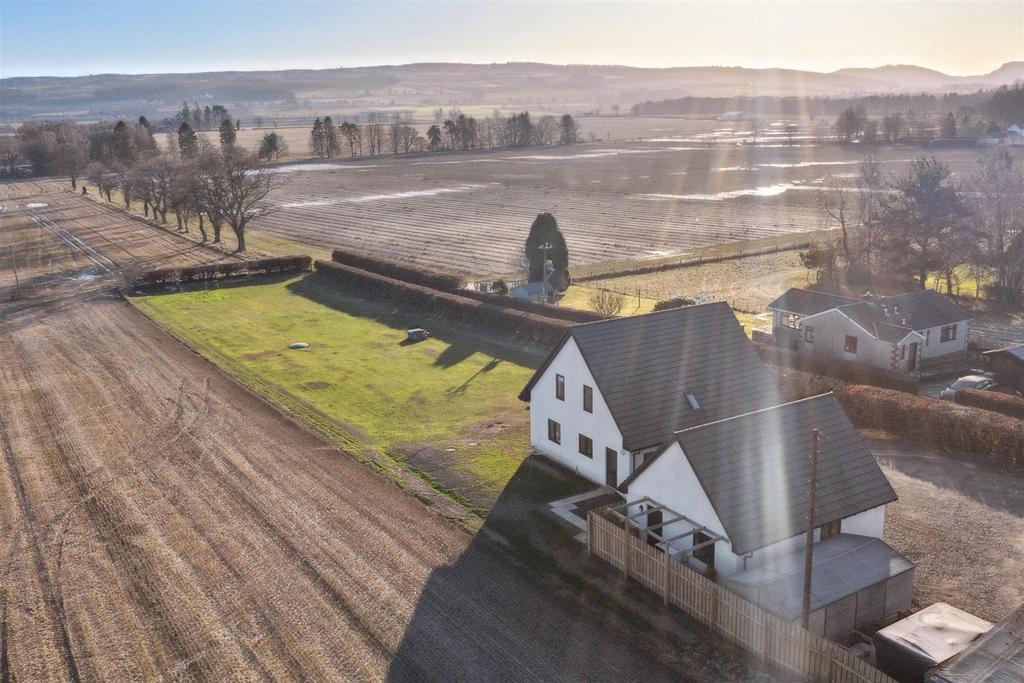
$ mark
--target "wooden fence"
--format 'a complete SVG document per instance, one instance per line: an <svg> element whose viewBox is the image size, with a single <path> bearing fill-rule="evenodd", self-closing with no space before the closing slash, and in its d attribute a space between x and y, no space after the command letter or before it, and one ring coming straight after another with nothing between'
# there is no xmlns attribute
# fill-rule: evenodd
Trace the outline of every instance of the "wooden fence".
<svg viewBox="0 0 1024 683"><path fill-rule="evenodd" d="M689 566L671 560L667 554L651 547L637 536L604 517L597 510L588 513L588 552L604 560L651 590L660 594L665 602L679 608L705 625L785 671L811 680L832 683L897 683L846 648L802 628L800 624L784 621L700 574Z"/></svg>

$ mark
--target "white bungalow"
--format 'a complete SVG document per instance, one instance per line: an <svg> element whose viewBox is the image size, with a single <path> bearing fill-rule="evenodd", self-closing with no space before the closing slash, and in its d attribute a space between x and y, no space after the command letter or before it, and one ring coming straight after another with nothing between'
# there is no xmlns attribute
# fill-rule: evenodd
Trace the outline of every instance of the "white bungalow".
<svg viewBox="0 0 1024 683"><path fill-rule="evenodd" d="M855 299L825 293L792 288L767 306L773 314L773 335L778 343L803 353L812 353L831 358L864 364L899 373L916 373L925 365L942 363L965 358L971 314L945 296L928 289L887 297Z"/></svg>

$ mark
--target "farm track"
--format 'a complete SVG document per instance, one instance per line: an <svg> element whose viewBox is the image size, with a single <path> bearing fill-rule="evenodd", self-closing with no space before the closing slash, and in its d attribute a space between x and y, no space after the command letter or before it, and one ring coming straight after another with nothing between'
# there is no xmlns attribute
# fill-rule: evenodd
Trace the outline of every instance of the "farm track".
<svg viewBox="0 0 1024 683"><path fill-rule="evenodd" d="M0 186L0 231L29 283L12 302L13 261L0 259L0 497L1 579L0 670L6 680L449 680L693 679L761 678L751 666L694 648L695 634L680 634L681 642L637 635L635 622L584 597L549 576L528 571L492 541L470 536L362 464L290 421L155 326L127 303L103 295L135 269L165 263L205 262L221 255L41 183ZM108 274L26 213L6 206L46 202L37 210L117 266Z"/></svg>

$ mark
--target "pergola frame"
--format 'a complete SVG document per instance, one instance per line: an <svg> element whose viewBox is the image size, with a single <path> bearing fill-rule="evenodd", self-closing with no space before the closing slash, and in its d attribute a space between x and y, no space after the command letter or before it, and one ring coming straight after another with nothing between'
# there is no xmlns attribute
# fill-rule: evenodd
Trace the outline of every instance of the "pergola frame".
<svg viewBox="0 0 1024 683"><path fill-rule="evenodd" d="M727 539L723 536L658 502L646 496L640 499L607 507L605 510L626 525L636 527L641 534L641 538L646 541L650 532L678 522L684 522L690 525L692 529L666 539L662 539L655 545L670 555L669 549L681 555L691 557L695 551ZM660 511L671 518L654 525L648 526L641 525L638 520L650 513ZM709 540L687 547L679 547L676 542L694 535L699 532L710 537ZM631 506L637 506L644 504L648 505L648 509L630 514L625 514Z"/></svg>

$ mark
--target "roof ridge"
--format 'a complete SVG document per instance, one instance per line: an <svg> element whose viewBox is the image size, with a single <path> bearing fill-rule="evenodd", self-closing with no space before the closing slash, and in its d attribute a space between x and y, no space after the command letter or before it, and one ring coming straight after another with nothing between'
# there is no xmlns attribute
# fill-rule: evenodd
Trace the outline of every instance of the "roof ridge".
<svg viewBox="0 0 1024 683"><path fill-rule="evenodd" d="M600 320L577 323L569 327L570 332L578 328L589 327L608 323L637 320L652 316L656 316L671 313L677 313L681 311L720 305L728 305L726 301L722 300L667 309L629 316L618 316Z"/></svg>
<svg viewBox="0 0 1024 683"><path fill-rule="evenodd" d="M673 436L678 437L680 434L696 430L745 417L773 410L780 408L807 402L829 396L834 396L834 392L830 391L824 393L787 402L774 405L769 407L732 416L711 422L704 423L696 426L674 432Z"/></svg>

